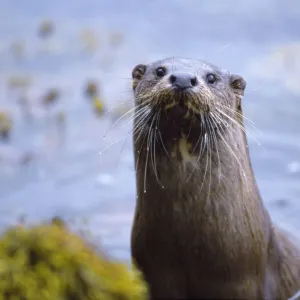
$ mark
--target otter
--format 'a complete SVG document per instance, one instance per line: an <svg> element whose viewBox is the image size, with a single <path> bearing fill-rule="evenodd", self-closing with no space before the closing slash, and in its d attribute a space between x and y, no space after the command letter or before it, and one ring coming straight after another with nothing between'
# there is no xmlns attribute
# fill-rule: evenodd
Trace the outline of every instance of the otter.
<svg viewBox="0 0 300 300"><path fill-rule="evenodd" d="M135 102L134 129L133 134L136 177L137 199L131 237L131 252L133 261L142 272L149 287L150 299L286 299L294 295L300 287L300 248L273 224L261 198L251 165L243 118L242 101L247 83L244 78L201 60L180 58L167 58L153 63L137 65L132 72L132 85Z"/></svg>

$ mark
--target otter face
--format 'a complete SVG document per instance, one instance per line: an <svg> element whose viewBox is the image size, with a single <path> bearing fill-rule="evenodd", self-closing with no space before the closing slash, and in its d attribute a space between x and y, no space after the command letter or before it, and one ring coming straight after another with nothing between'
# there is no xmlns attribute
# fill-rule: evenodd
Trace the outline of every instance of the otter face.
<svg viewBox="0 0 300 300"><path fill-rule="evenodd" d="M133 88L137 104L141 104L146 102L151 101L151 105L168 110L177 106L183 108L190 110L197 114L197 113L214 111L216 106L226 105L232 108L238 108L239 103L232 103L233 95L243 96L246 85L245 81L240 75L231 74L212 65L198 60L177 59L175 64L171 58L145 65L139 64L132 70Z"/></svg>
<svg viewBox="0 0 300 300"><path fill-rule="evenodd" d="M221 128L224 130L231 123L235 121L240 122L241 111L241 99L244 94L246 83L244 79L238 75L232 74L213 65L199 60L195 60L178 58L170 58L158 61L147 65L139 64L132 70L133 88L136 103L136 113L150 126L151 124L163 132L168 131L167 137L175 138L179 135L190 135L194 132L198 140L200 132L203 136L207 131L217 130ZM144 117L146 113L148 117Z"/></svg>

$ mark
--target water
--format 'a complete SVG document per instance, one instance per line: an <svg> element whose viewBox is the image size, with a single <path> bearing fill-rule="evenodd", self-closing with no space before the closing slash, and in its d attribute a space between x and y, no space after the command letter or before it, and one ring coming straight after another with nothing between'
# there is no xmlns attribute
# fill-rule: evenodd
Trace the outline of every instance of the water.
<svg viewBox="0 0 300 300"><path fill-rule="evenodd" d="M262 135L252 130L252 134L261 142L261 147L249 136L252 161L258 183L266 205L275 221L290 230L299 231L300 167L300 112L298 108L300 71L300 51L294 50L299 42L300 6L298 1L265 0L229 1L165 0L127 0L92 0L65 2L56 0L45 2L35 1L0 0L0 93L1 109L10 110L15 120L11 140L0 144L0 193L2 201L0 212L2 227L15 223L17 216L26 215L27 219L34 222L57 215L82 225L87 220L92 236L117 257L127 259L129 255L129 237L135 201L135 187L132 148L130 135L124 147L122 141L111 147L100 155L99 152L112 142L125 136L130 127L126 129L115 126L104 140L103 136L112 123L109 115L96 119L89 102L83 95L84 83L91 78L99 81L103 100L108 108L131 98L130 87L131 70L136 65L169 56L180 56L206 59L233 72L242 74L247 79L247 90L243 102L245 115L255 122ZM28 121L20 109L15 94L6 87L9 76L28 75L33 82L25 95L33 104L33 118ZM99 47L94 53L84 53L80 33L89 27L99 36ZM47 88L59 88L62 92L59 101L48 110L41 107L39 100ZM37 28L43 18L53 19L56 33L43 43L37 36ZM24 41L25 49L24 59L14 60L9 46L16 41ZM122 32L124 42L118 47L109 47L109 35L115 31ZM66 127L59 127L54 121L55 114L62 110L66 113ZM24 159L24 153L33 156L32 162L20 167L20 160ZM288 58L282 56L288 51Z"/></svg>

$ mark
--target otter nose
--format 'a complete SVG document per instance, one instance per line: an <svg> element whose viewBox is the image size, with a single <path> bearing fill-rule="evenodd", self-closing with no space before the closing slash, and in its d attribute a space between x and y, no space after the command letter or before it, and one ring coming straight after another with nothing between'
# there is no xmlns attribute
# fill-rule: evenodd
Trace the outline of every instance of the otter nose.
<svg viewBox="0 0 300 300"><path fill-rule="evenodd" d="M173 73L169 78L172 85L178 88L183 90L189 88L191 88L197 85L198 83L197 77L191 74L185 73Z"/></svg>

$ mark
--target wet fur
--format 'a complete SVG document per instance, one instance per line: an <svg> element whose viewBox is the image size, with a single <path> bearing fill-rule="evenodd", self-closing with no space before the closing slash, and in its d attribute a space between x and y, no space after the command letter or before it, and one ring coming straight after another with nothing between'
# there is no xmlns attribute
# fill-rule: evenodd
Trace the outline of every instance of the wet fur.
<svg viewBox="0 0 300 300"><path fill-rule="evenodd" d="M274 227L261 199L252 170L242 116L241 101L246 85L243 78L201 61L172 58L145 65L138 65L133 71L133 86L136 102L134 141L136 172L137 196L136 208L131 240L132 257L143 273L149 285L151 299L288 299L300 288L300 250L280 231ZM175 69L184 72L194 72L198 76L200 83L195 92L179 95L170 88L167 82L167 77L160 79L156 78L153 72L159 66L165 66L171 74ZM208 86L203 78L206 72L215 72L220 78L219 84L213 87ZM202 142L209 129L199 126L204 119L210 125L209 142ZM216 108L222 109L225 105L229 109L224 111L230 118L223 116ZM179 104L185 108L185 112L179 110L179 117L176 108ZM210 113L218 115L218 119L209 119ZM187 103L194 103L186 112Z"/></svg>

